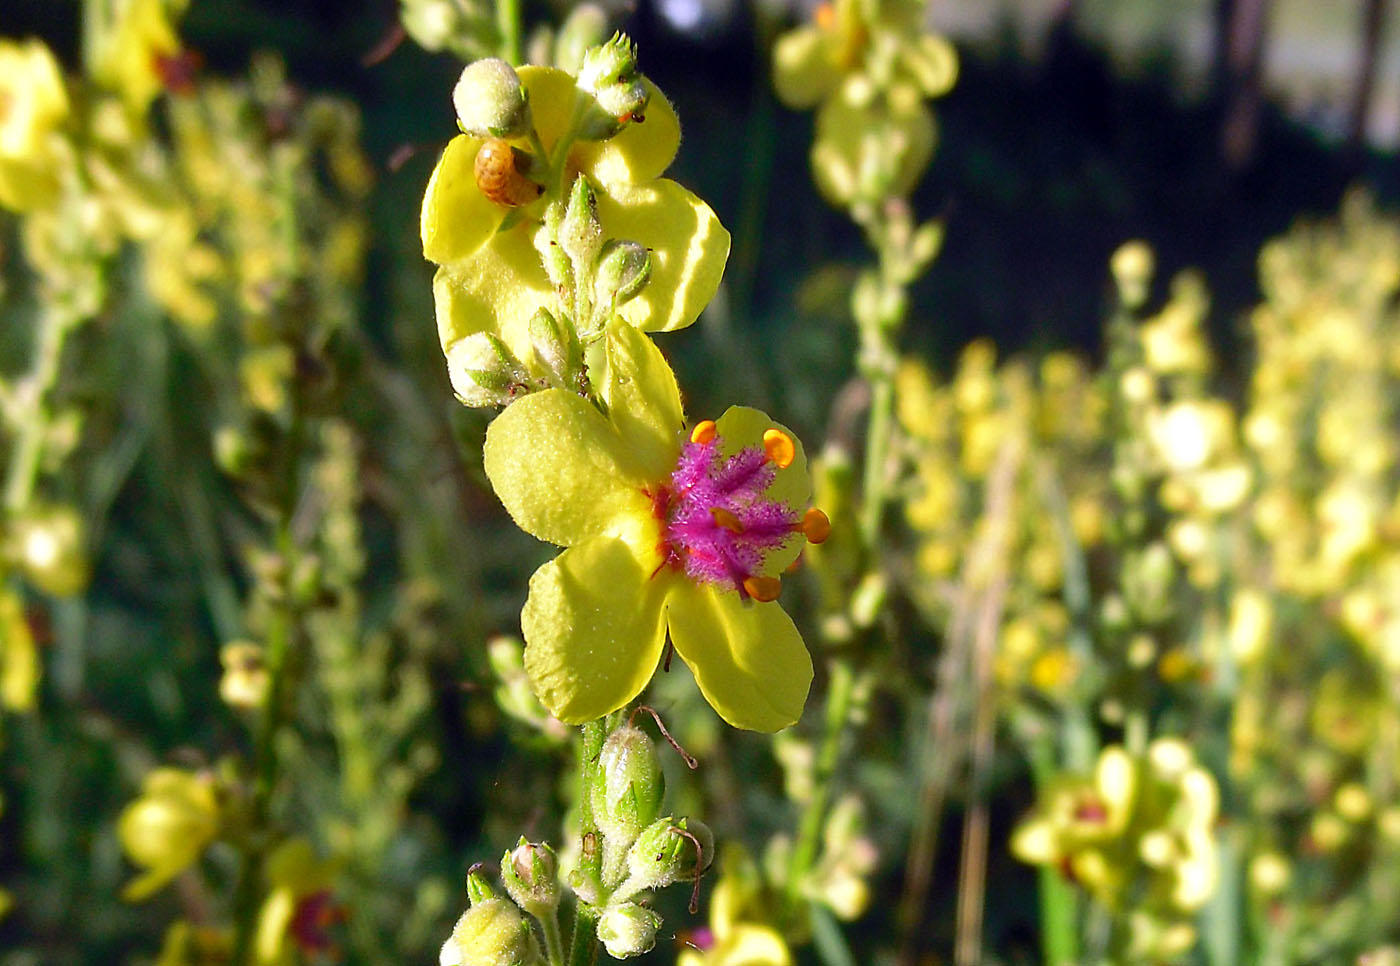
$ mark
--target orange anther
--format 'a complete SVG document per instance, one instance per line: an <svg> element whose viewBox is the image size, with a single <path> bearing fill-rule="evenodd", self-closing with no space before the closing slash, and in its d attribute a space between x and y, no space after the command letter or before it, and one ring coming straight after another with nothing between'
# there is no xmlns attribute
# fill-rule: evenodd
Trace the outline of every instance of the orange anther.
<svg viewBox="0 0 1400 966"><path fill-rule="evenodd" d="M804 514L800 527L809 542L818 545L827 539L831 531L831 522L825 513L816 507L809 507Z"/></svg>
<svg viewBox="0 0 1400 966"><path fill-rule="evenodd" d="M743 581L743 588L750 597L760 602L770 602L776 600L781 590L781 582L779 578L767 576L748 576Z"/></svg>
<svg viewBox="0 0 1400 966"><path fill-rule="evenodd" d="M765 452L768 458L780 468L786 468L792 464L796 454L795 445L791 437L781 430L777 429L768 429L763 436L763 443Z"/></svg>
<svg viewBox="0 0 1400 966"><path fill-rule="evenodd" d="M713 518L719 526L736 534L742 534L745 529L741 521L729 510L719 507L711 507L710 511Z"/></svg>
<svg viewBox="0 0 1400 966"><path fill-rule="evenodd" d="M813 16L814 21L818 27L828 31L834 26L835 20L835 12L832 4L827 1L818 5L814 11Z"/></svg>
<svg viewBox="0 0 1400 966"><path fill-rule="evenodd" d="M712 420L705 420L696 424L691 433L691 442L702 445L712 442L716 435L716 423Z"/></svg>

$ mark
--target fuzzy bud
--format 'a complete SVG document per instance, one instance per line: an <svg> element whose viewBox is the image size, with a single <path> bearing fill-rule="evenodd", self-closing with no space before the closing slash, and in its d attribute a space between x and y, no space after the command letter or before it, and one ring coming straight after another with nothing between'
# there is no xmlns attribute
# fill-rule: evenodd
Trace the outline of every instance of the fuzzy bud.
<svg viewBox="0 0 1400 966"><path fill-rule="evenodd" d="M570 326L562 325L546 308L540 307L530 321L528 327L529 336L537 362L552 376L556 385L566 388L576 388L585 375L582 349Z"/></svg>
<svg viewBox="0 0 1400 966"><path fill-rule="evenodd" d="M713 833L703 822L693 818L672 819L668 816L651 824L637 838L628 854L628 881L618 893L632 894L645 889L659 889L681 880L693 880L712 863L715 851Z"/></svg>
<svg viewBox="0 0 1400 966"><path fill-rule="evenodd" d="M609 955L616 959L625 959L641 955L651 950L655 945L656 935L662 923L661 917L651 910L635 903L628 902L615 906L611 906L604 912L597 925L597 937L603 943Z"/></svg>
<svg viewBox="0 0 1400 966"><path fill-rule="evenodd" d="M489 882L476 866L468 871L466 882L466 888L469 904L473 906L490 901L496 898L496 892Z"/></svg>
<svg viewBox="0 0 1400 966"><path fill-rule="evenodd" d="M609 41L586 52L577 79L578 88L593 98L593 103L581 126L580 137L585 140L602 140L612 137L627 123L640 118L649 100L650 93L637 68L635 44L625 35L617 32Z"/></svg>
<svg viewBox="0 0 1400 966"><path fill-rule="evenodd" d="M604 43L607 37L608 15L601 7L591 3L580 3L572 9L561 25L555 43L554 66L574 75L581 70L588 50Z"/></svg>
<svg viewBox="0 0 1400 966"><path fill-rule="evenodd" d="M641 831L655 820L660 810L664 789L664 778L653 743L643 731L628 724L608 735L601 751L592 792L592 807L595 820L610 843L622 848L633 842Z"/></svg>
<svg viewBox="0 0 1400 966"><path fill-rule="evenodd" d="M487 333L474 333L452 344L446 354L450 379L459 400L465 405L473 407L503 406L531 390L531 380L523 365L498 337Z"/></svg>
<svg viewBox="0 0 1400 966"><path fill-rule="evenodd" d="M506 853L501 861L501 875L508 894L521 908L537 918L542 918L557 909L560 901L560 889L557 859L553 849L543 843L530 843L522 836L516 848Z"/></svg>
<svg viewBox="0 0 1400 966"><path fill-rule="evenodd" d="M459 125L464 133L478 137L517 137L527 134L532 124L527 95L514 68L506 62L497 58L487 58L470 63L462 72L453 92L453 101Z"/></svg>
<svg viewBox="0 0 1400 966"><path fill-rule="evenodd" d="M595 263L603 247L603 230L597 214L597 203L595 194L587 179L580 175L574 180L558 232L558 242L573 263L575 271L581 273Z"/></svg>
<svg viewBox="0 0 1400 966"><path fill-rule="evenodd" d="M595 304L608 305L614 310L638 294L650 278L652 269L651 257L647 248L637 242L612 239L604 245L598 258L595 280Z"/></svg>
<svg viewBox="0 0 1400 966"><path fill-rule="evenodd" d="M474 904L459 919L451 936L441 949L440 966L543 966L544 959L534 932L518 908L507 899L491 898Z"/></svg>

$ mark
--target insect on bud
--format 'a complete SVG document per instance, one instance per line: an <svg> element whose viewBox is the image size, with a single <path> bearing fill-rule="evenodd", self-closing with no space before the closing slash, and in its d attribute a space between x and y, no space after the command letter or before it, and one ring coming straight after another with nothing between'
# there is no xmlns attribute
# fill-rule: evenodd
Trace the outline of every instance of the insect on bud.
<svg viewBox="0 0 1400 966"><path fill-rule="evenodd" d="M514 68L502 59L487 58L470 63L462 72L453 92L453 102L460 128L464 133L478 137L517 137L527 134L532 124L527 95Z"/></svg>
<svg viewBox="0 0 1400 966"><path fill-rule="evenodd" d="M614 310L638 294L650 278L652 269L651 257L646 247L636 242L613 239L606 243L598 257L595 281L594 302L599 305L609 305Z"/></svg>
<svg viewBox="0 0 1400 966"><path fill-rule="evenodd" d="M501 862L502 880L510 897L524 910L537 918L544 918L559 906L560 899L557 862L554 850L544 843L531 843L522 837L515 849L506 853Z"/></svg>
<svg viewBox="0 0 1400 966"><path fill-rule="evenodd" d="M651 950L655 945L656 935L662 923L661 917L651 910L635 903L629 902L609 907L603 914L597 925L597 937L603 943L609 955L616 959L625 959L641 955Z"/></svg>
<svg viewBox="0 0 1400 966"><path fill-rule="evenodd" d="M642 120L650 94L645 82L637 71L635 44L625 35L617 32L608 42L587 51L577 78L577 88L592 97L594 103L581 126L580 137L585 140L604 140L618 133L626 123Z"/></svg>
<svg viewBox="0 0 1400 966"><path fill-rule="evenodd" d="M459 400L465 405L473 407L503 406L532 390L532 383L524 366L499 338L487 333L474 333L452 344L446 352L450 379Z"/></svg>

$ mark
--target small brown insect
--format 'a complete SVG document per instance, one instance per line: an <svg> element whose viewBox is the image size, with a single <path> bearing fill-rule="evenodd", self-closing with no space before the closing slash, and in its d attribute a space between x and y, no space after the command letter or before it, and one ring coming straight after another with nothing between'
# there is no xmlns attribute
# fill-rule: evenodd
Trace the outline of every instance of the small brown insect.
<svg viewBox="0 0 1400 966"><path fill-rule="evenodd" d="M485 141L477 153L474 165L474 174L477 185L485 197L494 202L509 207L514 207L526 204L538 198L543 189L524 174L522 168L527 156L513 147L505 140L492 138Z"/></svg>

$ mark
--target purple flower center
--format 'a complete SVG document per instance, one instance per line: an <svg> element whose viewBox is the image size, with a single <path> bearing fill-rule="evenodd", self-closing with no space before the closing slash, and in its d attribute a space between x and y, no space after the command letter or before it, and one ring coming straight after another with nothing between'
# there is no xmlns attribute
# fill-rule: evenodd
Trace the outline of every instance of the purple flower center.
<svg viewBox="0 0 1400 966"><path fill-rule="evenodd" d="M785 503L765 496L776 477L777 469L761 446L748 446L726 459L720 454L721 437L715 436L703 442L686 442L670 481L652 494L654 511L663 528L659 549L665 566L684 571L689 579L736 590L743 596L749 596L744 580L759 575L767 555L800 534L802 515Z"/></svg>

